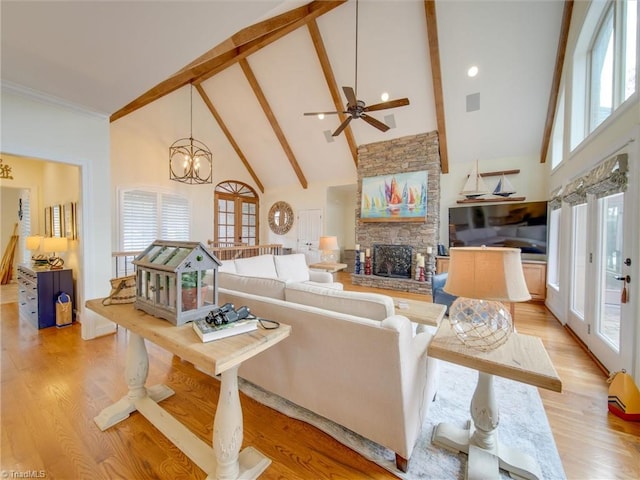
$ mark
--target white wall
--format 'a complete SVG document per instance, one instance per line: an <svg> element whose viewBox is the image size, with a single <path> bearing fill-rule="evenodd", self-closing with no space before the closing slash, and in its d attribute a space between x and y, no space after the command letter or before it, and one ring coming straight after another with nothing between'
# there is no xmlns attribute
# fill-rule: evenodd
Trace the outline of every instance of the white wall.
<svg viewBox="0 0 640 480"><path fill-rule="evenodd" d="M76 293L78 317L82 324L82 337L88 339L115 331L115 325L85 309L84 304L87 299L102 297L109 293L109 281L111 271L110 212L111 207L109 185L105 181L110 175L109 140L109 126L107 118L62 103L30 91L21 90L3 83L1 109L2 131L2 149L3 153L80 166L80 182L82 186L82 199L78 206L78 221L79 233L78 254L77 289Z"/></svg>
<svg viewBox="0 0 640 480"><path fill-rule="evenodd" d="M571 87L574 82L574 76L583 73L572 71L577 42L591 2L575 2L567 46L562 82L565 88L566 100L564 110L563 160L552 172L550 164L546 166L549 179L549 192L567 183L588 171L597 164L617 153L627 152L629 156L629 182L626 195L629 201L628 205L640 205L640 95L636 86L636 93L620 108L574 149L570 152L571 106L574 100L574 93ZM563 204L561 222L561 234L559 254L559 277L560 291L548 286L546 305L562 323L566 323L569 314L571 283L571 247L569 235L571 228L570 208ZM640 216L640 209L634 210L629 227L633 233L630 242L625 243L626 256L632 258L631 275L632 281L628 286L630 298L640 299L640 282L632 280L640 278ZM640 384L640 301L633 301L626 307L634 309L628 317L636 323L631 330L634 338L634 375L636 383ZM640 76L637 71L636 85L640 85ZM582 91L577 101L582 102Z"/></svg>

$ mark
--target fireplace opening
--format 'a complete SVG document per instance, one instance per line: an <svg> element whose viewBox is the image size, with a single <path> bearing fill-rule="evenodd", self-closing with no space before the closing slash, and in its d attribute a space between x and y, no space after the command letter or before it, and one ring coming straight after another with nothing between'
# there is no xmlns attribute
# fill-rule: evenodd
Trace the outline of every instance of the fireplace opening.
<svg viewBox="0 0 640 480"><path fill-rule="evenodd" d="M411 278L411 269L413 254L413 248L408 245L391 245L379 244L373 246L373 275L392 278Z"/></svg>

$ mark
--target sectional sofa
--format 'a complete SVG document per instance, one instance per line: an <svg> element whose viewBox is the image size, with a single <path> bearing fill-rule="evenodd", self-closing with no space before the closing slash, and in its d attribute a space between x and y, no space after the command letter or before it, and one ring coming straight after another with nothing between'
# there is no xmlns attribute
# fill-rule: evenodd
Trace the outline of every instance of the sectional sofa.
<svg viewBox="0 0 640 480"><path fill-rule="evenodd" d="M289 271L285 278L260 277L230 272L231 267L228 263L219 273L219 302L231 302L237 307L245 305L257 316L279 321L293 326L290 337L254 358L243 363L239 371L240 376L262 388L343 426L395 452L397 468L405 472L428 409L437 389L438 361L427 358L427 348L435 329L429 328L418 333L416 326L405 317L395 313L393 300L386 295L344 291L333 283L305 280L307 273ZM255 257L256 272L259 264L268 260ZM282 263L278 269L282 275L286 270Z"/></svg>

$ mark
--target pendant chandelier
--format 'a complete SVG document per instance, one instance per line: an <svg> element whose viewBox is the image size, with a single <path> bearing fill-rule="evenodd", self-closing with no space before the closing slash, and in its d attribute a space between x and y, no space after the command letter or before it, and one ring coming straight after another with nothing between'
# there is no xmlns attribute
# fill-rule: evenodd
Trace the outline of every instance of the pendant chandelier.
<svg viewBox="0 0 640 480"><path fill-rule="evenodd" d="M170 180L174 180L180 182L190 184L212 184L212 153L205 144L193 138L192 130L193 112L193 86L191 83L190 98L190 137L177 140L170 146L169 151Z"/></svg>

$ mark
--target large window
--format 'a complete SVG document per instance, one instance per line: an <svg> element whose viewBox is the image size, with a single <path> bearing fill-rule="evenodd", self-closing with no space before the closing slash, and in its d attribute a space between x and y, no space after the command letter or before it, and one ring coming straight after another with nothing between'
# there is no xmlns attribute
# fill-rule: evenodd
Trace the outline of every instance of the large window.
<svg viewBox="0 0 640 480"><path fill-rule="evenodd" d="M636 93L637 59L638 0L593 0L590 5L577 41L573 61L573 82L572 86L570 147L573 151L584 139L613 114L628 99Z"/></svg>
<svg viewBox="0 0 640 480"><path fill-rule="evenodd" d="M591 132L613 113L613 111L636 91L636 48L637 26L637 0L611 2L606 7L593 37L593 41L589 54L589 129L587 133Z"/></svg>
<svg viewBox="0 0 640 480"><path fill-rule="evenodd" d="M180 241L188 241L190 237L189 208L188 199L179 195L168 193L133 189L121 191L120 222L120 248L127 252L144 250L149 244L158 239Z"/></svg>

